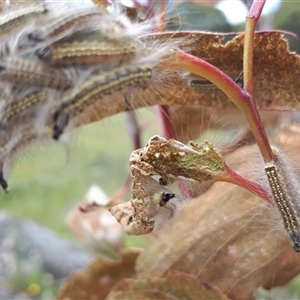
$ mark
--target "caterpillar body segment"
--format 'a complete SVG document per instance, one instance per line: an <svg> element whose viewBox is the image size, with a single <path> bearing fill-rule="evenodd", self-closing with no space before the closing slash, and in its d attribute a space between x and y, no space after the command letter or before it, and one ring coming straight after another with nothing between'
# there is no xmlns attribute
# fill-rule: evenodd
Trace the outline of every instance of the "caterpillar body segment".
<svg viewBox="0 0 300 300"><path fill-rule="evenodd" d="M37 20L43 16L48 15L48 10L46 5L42 3L33 3L35 4L28 5L24 7L12 7L15 9L9 8L5 9L4 11L0 13L0 60L9 55L15 54L19 51L28 48L30 48L31 44L27 37L28 33L34 29Z"/></svg>
<svg viewBox="0 0 300 300"><path fill-rule="evenodd" d="M88 80L72 93L63 98L53 115L53 119L55 124L53 130L53 137L56 141L64 131L72 118L75 118L85 111L97 101L101 101L101 98L111 95L117 92L130 87L146 88L152 76L152 69L147 66L128 66L126 67L121 67L112 71L104 73L105 74L90 77Z"/></svg>
<svg viewBox="0 0 300 300"><path fill-rule="evenodd" d="M87 8L89 9L84 9L67 12L57 17L50 19L46 24L42 23L40 24L39 28L35 30L28 34L28 38L33 41L38 42L46 41L48 39L54 38L59 39L67 37L80 32L86 31L86 32L91 30L95 27L95 23L98 17L100 19L103 14L102 10L91 8Z"/></svg>
<svg viewBox="0 0 300 300"><path fill-rule="evenodd" d="M290 237L292 242L293 247L295 252L300 252L300 225L299 218L296 211L292 198L291 198L279 173L277 166L273 164L268 164L265 168L266 175L267 175L273 196L282 217L284 226Z"/></svg>
<svg viewBox="0 0 300 300"><path fill-rule="evenodd" d="M0 14L0 37L2 37L12 30L15 30L20 27L24 27L28 21L31 21L34 17L43 15L43 14L47 13L47 8L45 4L41 3L36 3L31 5L12 10L13 9L9 9L5 11Z"/></svg>
<svg viewBox="0 0 300 300"><path fill-rule="evenodd" d="M9 82L18 83L24 83L34 86L64 90L70 88L72 84L71 80L64 70L56 68L52 68L40 62L19 58L11 57L0 63L0 80Z"/></svg>
<svg viewBox="0 0 300 300"><path fill-rule="evenodd" d="M24 125L9 131L4 137L4 138L0 143L0 184L5 193L8 191L8 185L4 170L6 165L11 165L15 158L24 152L29 148L37 144L46 143L51 141L51 137L50 128L44 128L42 133L36 128L31 120L27 120Z"/></svg>
<svg viewBox="0 0 300 300"><path fill-rule="evenodd" d="M4 107L1 117L1 127L5 128L9 127L9 123L13 127L19 124L24 121L24 118L30 118L34 116L33 112L34 112L35 108L38 104L42 104L46 102L49 96L47 90L39 90L41 91L36 91L29 94L25 96L21 99L16 99L11 103L10 103Z"/></svg>
<svg viewBox="0 0 300 300"><path fill-rule="evenodd" d="M53 66L64 66L88 64L110 63L115 63L119 65L126 61L133 59L135 57L136 49L135 44L128 42L120 42L107 40L102 42L95 41L89 42L85 41L81 42L76 41L71 43L54 44L51 46L39 49L36 52L38 57Z"/></svg>
<svg viewBox="0 0 300 300"><path fill-rule="evenodd" d="M8 191L8 184L4 177L3 172L3 167L4 166L0 165L0 184L4 192L7 193Z"/></svg>

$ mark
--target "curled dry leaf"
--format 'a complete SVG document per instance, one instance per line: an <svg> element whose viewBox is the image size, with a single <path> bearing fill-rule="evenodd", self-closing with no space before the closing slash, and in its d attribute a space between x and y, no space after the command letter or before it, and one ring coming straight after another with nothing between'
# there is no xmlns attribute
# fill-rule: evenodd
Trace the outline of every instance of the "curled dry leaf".
<svg viewBox="0 0 300 300"><path fill-rule="evenodd" d="M164 277L172 269L187 273L211 284L221 289L232 299L254 299L258 288L262 287L268 289L285 284L300 272L300 255L294 252L290 244L281 219L280 214L275 205L269 204L242 188L225 183L215 183L206 193L195 199L183 208L180 216L171 228L167 228L159 232L159 239L147 250L143 253L137 264L138 278ZM258 181L267 186L267 181L264 171L264 164L256 145L240 148L227 156L226 161L232 168L247 178ZM296 151L288 151L299 147L299 131L294 126L288 129L282 130L276 139L280 144L293 164L294 170L300 172L300 157Z"/></svg>
<svg viewBox="0 0 300 300"><path fill-rule="evenodd" d="M166 278L153 278L145 280L140 280L126 279L122 281L114 287L106 299L109 300L138 299L150 300L150 299L173 300L183 300L181 299L189 300L200 299L221 300L225 300L229 299L224 294L224 293L206 283L186 274L176 271L169 271Z"/></svg>
<svg viewBox="0 0 300 300"><path fill-rule="evenodd" d="M154 229L159 229L167 222L177 214L180 208L180 199L168 189L160 184L150 176L143 175L140 171L133 167L131 172L133 177L132 192L130 202L120 204L111 208L110 211L120 223L123 227L125 232L130 235L139 235L151 233Z"/></svg>
<svg viewBox="0 0 300 300"><path fill-rule="evenodd" d="M149 233L164 226L179 213L182 203L181 195L176 195L163 185L165 185L164 181L168 181L170 177L185 179L190 179L205 184L212 182L217 175L225 174L225 168L223 160L212 145L206 141L200 145L190 142L189 147L175 140L168 140L159 136L154 136L149 141L145 148L136 150L132 153L130 158L131 172L133 179L131 201L128 203L124 203L111 208L111 212L121 224L127 234L139 235ZM152 178L153 175L161 175L159 182Z"/></svg>
<svg viewBox="0 0 300 300"><path fill-rule="evenodd" d="M137 249L128 249L121 252L121 259L117 261L110 260L99 255L94 258L89 265L83 270L76 272L68 277L68 278L62 286L57 297L58 300L69 299L104 299L108 294L113 286L124 278L130 278L136 274L134 270L137 258L141 251Z"/></svg>
<svg viewBox="0 0 300 300"><path fill-rule="evenodd" d="M225 173L224 161L210 142L206 141L202 144L198 145L196 143L190 142L188 146L180 142L173 139L169 140L159 136L154 136L147 143L146 147L136 150L131 155L129 164L137 169L144 175L152 175L157 174L163 177L173 176L182 179L191 179L203 183L213 181L215 176Z"/></svg>

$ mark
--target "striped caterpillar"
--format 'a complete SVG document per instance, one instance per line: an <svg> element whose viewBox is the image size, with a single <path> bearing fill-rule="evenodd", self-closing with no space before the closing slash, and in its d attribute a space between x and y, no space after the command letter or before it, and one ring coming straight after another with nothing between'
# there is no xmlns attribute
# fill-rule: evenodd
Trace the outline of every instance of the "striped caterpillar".
<svg viewBox="0 0 300 300"><path fill-rule="evenodd" d="M300 217L299 194L298 183L294 171L290 168L288 163L281 152L277 148L273 147L273 152L276 158L276 162L272 163L268 163L265 167L265 172L267 176L270 186L272 194L278 209L281 215L283 222L284 227L288 234L295 252L300 252Z"/></svg>
<svg viewBox="0 0 300 300"><path fill-rule="evenodd" d="M106 9L93 5L89 7L81 7L74 4L63 4L43 3L9 7L0 13L0 39L2 48L0 50L0 79L2 83L0 91L0 128L1 142L0 161L1 165L9 161L29 145L33 145L44 139L46 133L47 139L52 136L58 139L63 132L68 123L75 127L80 126L82 116L86 115L85 111L92 111L93 103L118 92L122 93L133 87L144 88L151 79L151 68L137 62L141 52L146 55L143 44L136 38L144 30L149 28L149 24L145 26L131 23L128 18L117 10L109 14ZM8 189L1 170L0 183L3 188Z"/></svg>
<svg viewBox="0 0 300 300"><path fill-rule="evenodd" d="M127 61L133 59L136 53L136 48L134 44L130 43L120 43L116 41L111 41L109 40L100 42L96 41L89 42L85 41L81 42L78 41L69 43L55 44L49 47L39 49L36 53L38 57L51 65L58 66L68 66L73 65L106 63L108 62L120 64L124 61Z"/></svg>
<svg viewBox="0 0 300 300"><path fill-rule="evenodd" d="M53 130L53 138L58 139L63 132L65 127L67 126L71 117L79 114L86 109L87 106L90 106L101 98L116 92L130 86L134 86L143 88L151 78L152 73L149 67L132 66L124 67L96 76L92 77L71 94L62 99L62 100L53 116L53 119L55 123Z"/></svg>
<svg viewBox="0 0 300 300"><path fill-rule="evenodd" d="M70 88L72 84L71 80L64 70L50 67L45 65L42 63L37 61L27 60L20 58L10 57L0 64L0 80L9 82L14 83L22 83L40 87L47 87L56 89L60 89L64 90Z"/></svg>

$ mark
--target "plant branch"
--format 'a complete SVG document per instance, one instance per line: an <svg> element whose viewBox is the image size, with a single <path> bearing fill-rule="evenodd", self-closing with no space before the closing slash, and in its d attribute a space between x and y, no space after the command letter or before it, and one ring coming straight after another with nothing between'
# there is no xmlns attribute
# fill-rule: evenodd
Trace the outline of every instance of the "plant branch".
<svg viewBox="0 0 300 300"><path fill-rule="evenodd" d="M251 181L235 172L225 164L226 173L225 176L222 174L221 178L216 178L215 181L222 181L231 183L242 187L263 199L270 203L274 202L273 201L272 195L269 190L268 191L265 187L258 184L252 181Z"/></svg>
<svg viewBox="0 0 300 300"><path fill-rule="evenodd" d="M254 42L255 28L262 12L265 2L264 0L255 0L252 4L249 12L246 19L246 23L244 43L243 63L244 83L244 90L249 96L248 100L249 104L249 108L244 111L250 126L253 131L254 135L259 147L265 162L269 162L274 161L274 155L269 142L263 125L259 114L256 105L254 98L254 82L253 78Z"/></svg>
<svg viewBox="0 0 300 300"><path fill-rule="evenodd" d="M269 162L274 160L274 156L264 129L254 102L249 94L241 89L232 79L216 67L205 61L184 52L178 49L175 58L173 57L167 62L166 68L181 69L197 74L209 80L221 89L228 97L244 114L248 122L265 161Z"/></svg>

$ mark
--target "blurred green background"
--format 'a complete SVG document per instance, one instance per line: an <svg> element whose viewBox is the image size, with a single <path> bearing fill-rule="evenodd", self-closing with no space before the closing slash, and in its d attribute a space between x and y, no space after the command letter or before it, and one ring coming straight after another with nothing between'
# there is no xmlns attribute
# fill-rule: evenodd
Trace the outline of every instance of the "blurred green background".
<svg viewBox="0 0 300 300"><path fill-rule="evenodd" d="M45 146L35 147L17 159L12 167L12 175L8 182L10 187L9 194L0 194L1 208L14 215L32 219L42 225L50 228L62 235L69 238L73 237L65 225L65 216L75 204L82 200L89 187L93 184L98 184L109 196L123 185L129 173L129 167L128 160L133 148L131 141L127 134L124 116L120 114L82 128L69 136L70 140L68 147L57 143ZM153 134L158 133L157 118L153 109L142 109L137 111L137 115L145 129L142 136L144 145Z"/></svg>

